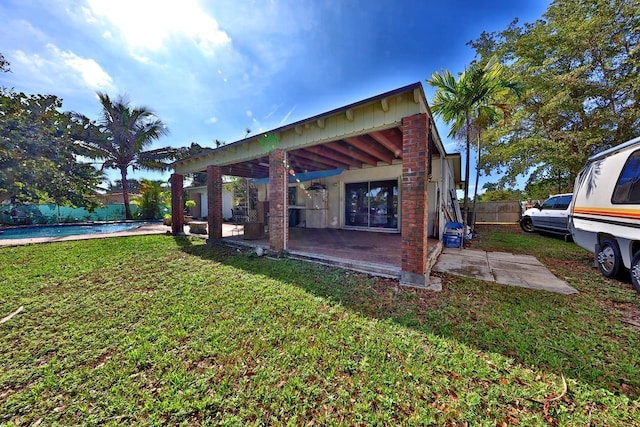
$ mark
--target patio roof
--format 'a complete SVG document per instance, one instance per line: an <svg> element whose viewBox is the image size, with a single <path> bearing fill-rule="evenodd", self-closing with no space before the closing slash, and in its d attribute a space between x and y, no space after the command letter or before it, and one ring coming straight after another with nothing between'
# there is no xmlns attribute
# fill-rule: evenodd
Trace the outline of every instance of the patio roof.
<svg viewBox="0 0 640 427"><path fill-rule="evenodd" d="M419 113L427 113L431 115L421 83L415 83L410 85L388 92L254 136L178 161L172 164L177 174L184 174L204 171L208 165L220 166L223 174L251 178L267 178L269 174L269 152L275 148L284 148L287 152L289 167L297 173L302 173L340 169L346 170L395 164L402 161L402 118ZM447 156L434 124L432 127L432 154Z"/></svg>

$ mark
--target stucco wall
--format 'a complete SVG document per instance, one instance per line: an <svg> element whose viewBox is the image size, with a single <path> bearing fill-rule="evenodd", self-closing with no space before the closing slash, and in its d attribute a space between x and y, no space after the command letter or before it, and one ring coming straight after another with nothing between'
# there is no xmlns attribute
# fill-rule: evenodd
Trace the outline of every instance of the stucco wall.
<svg viewBox="0 0 640 427"><path fill-rule="evenodd" d="M200 194L200 213L201 217L206 218L208 215L208 204L207 191L206 187L196 187L194 188L184 189L191 199L198 199L192 197L191 194L196 193ZM226 220L231 219L231 212L233 200L233 196L231 192L223 188L222 193L222 217Z"/></svg>
<svg viewBox="0 0 640 427"><path fill-rule="evenodd" d="M313 181L325 186L328 194L328 228L343 228L345 223L344 212L344 184L358 182L398 179L399 202L398 211L398 218L402 216L402 205L401 182L402 168L401 161L396 161L396 164L376 167L365 167L361 169L344 171L340 175L319 179ZM453 169L451 163L434 155L432 166L432 176L428 184L428 235L433 236L441 236L447 219L438 206L448 207L451 215L455 216L455 208L449 204L449 189L455 189ZM295 187L297 192L297 205L310 205L308 189L312 182L308 181L298 184L290 184L289 187ZM267 184L257 185L258 191L258 200L268 200ZM304 212L300 211L300 221L305 221ZM441 201L438 201L438 189L440 196Z"/></svg>

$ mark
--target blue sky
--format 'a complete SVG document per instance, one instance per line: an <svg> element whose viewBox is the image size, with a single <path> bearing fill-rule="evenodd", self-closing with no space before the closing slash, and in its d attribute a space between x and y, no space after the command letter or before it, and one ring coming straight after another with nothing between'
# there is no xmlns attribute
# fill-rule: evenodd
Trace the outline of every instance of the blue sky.
<svg viewBox="0 0 640 427"><path fill-rule="evenodd" d="M122 0L3 0L0 4L0 51L11 64L12 72L0 74L0 85L29 93L51 93L63 98L63 110L74 110L96 119L100 111L96 90L112 95L127 94L133 105L148 105L168 126L171 133L155 146L186 146L193 142L212 147L216 139L231 143L244 137L247 127L254 133L265 131L418 81L423 82L429 101L434 91L424 83L434 72L447 69L457 74L474 58L474 51L465 44L485 31L501 31L517 16L522 23L537 20L550 4L548 0L423 1L297 0L273 1ZM168 178L169 174L160 175L142 171L133 177ZM460 151L457 143L444 139L448 152ZM445 139L449 129L439 122L439 134Z"/></svg>

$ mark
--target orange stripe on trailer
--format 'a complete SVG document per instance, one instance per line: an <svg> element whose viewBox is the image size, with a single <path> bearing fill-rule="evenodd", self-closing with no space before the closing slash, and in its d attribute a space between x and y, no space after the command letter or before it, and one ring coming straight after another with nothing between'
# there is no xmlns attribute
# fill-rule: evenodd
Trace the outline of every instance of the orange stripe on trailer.
<svg viewBox="0 0 640 427"><path fill-rule="evenodd" d="M574 207L574 213L591 215L598 216L604 216L624 218L633 219L640 219L640 209L626 209L596 208Z"/></svg>

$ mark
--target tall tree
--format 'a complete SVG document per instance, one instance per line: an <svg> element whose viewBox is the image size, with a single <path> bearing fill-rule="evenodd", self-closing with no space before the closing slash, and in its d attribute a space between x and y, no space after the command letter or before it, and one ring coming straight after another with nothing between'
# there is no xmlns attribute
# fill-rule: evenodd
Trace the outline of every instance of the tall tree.
<svg viewBox="0 0 640 427"><path fill-rule="evenodd" d="M167 127L151 110L144 106L130 107L128 99L122 95L113 101L107 94L98 92L98 97L102 107L102 114L96 125L85 117L78 117L84 125L85 132L82 136L82 142L89 152L89 156L102 162L102 167L117 169L121 172L122 189L126 218L132 219L127 182L128 168L164 171L169 167L168 161L175 159L177 155L177 150L169 147L147 150L154 142L169 133Z"/></svg>
<svg viewBox="0 0 640 427"><path fill-rule="evenodd" d="M514 82L504 77L502 66L496 59L492 59L483 66L475 62L456 79L448 70L435 74L426 82L437 89L431 104L433 112L441 117L450 127L449 137L464 138L466 155L465 168L465 181L463 205L464 224L468 223L469 178L471 147L471 138L473 133L479 134L479 129L496 114L496 110L500 105L497 100L510 91L519 93L519 86Z"/></svg>
<svg viewBox="0 0 640 427"><path fill-rule="evenodd" d="M554 0L540 21L519 26L516 20L500 33L483 33L480 38L470 43L481 60L497 54L508 66L509 72L520 76L528 85L522 100L514 100L512 116L505 127L490 129L484 164L485 169L498 169L505 172L504 181L512 185L518 176L529 176L529 185L539 181L554 182L555 191L570 191L577 172L581 169L590 155L623 142L640 134L640 84L638 78L640 71L640 2L636 0Z"/></svg>
<svg viewBox="0 0 640 427"><path fill-rule="evenodd" d="M426 82L437 89L431 105L433 112L441 117L446 123L451 125L448 137L455 137L461 134L461 129L470 127L471 114L471 110L475 102L470 91L469 79L467 71L461 74L457 80L450 71L445 70L441 73L437 72L432 75L431 79ZM463 205L463 218L464 224L467 224L468 211L468 201L470 158L470 135L466 131L465 136L466 159L465 166L465 179Z"/></svg>
<svg viewBox="0 0 640 427"><path fill-rule="evenodd" d="M84 206L90 210L98 205L95 196L95 189L103 175L90 164L79 162L77 157L83 154L82 149L74 143L72 113L60 111L63 102L54 95L29 95L0 87L0 201L9 200L16 203L56 203L60 205L69 205ZM0 66L8 67L8 63L2 64L3 58L0 58Z"/></svg>
<svg viewBox="0 0 640 427"><path fill-rule="evenodd" d="M0 52L0 72L10 72L10 64Z"/></svg>
<svg viewBox="0 0 640 427"><path fill-rule="evenodd" d="M504 66L493 55L483 67L478 63L473 63L470 72L474 74L470 78L484 95L480 98L476 107L470 129L464 130L471 133L477 142L476 172L473 201L473 213L476 208L481 159L483 151L483 132L491 126L504 125L511 113L509 104L507 101L511 96L520 97L523 91L523 87L521 83L507 74ZM474 215L472 227L475 228L475 215Z"/></svg>

